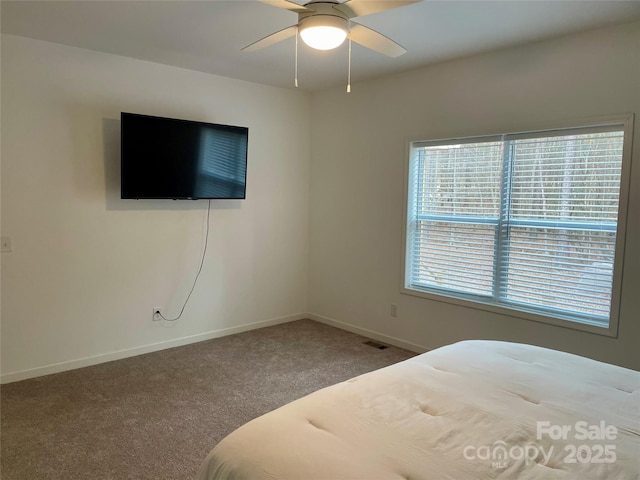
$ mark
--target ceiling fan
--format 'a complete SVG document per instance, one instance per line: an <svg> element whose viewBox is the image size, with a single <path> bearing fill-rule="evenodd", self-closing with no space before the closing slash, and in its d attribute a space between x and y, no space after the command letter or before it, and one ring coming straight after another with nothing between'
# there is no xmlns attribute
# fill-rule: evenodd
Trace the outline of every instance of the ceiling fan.
<svg viewBox="0 0 640 480"><path fill-rule="evenodd" d="M313 0L303 5L286 0L258 0L263 3L294 12L298 14L298 23L271 34L245 47L242 51L255 51L278 43L299 33L303 41L312 48L323 50L328 50L339 47L346 38L372 50L393 57L399 56L406 52L405 48L382 34L365 26L352 21L353 18L380 12L418 2L419 0L347 0L343 2L327 0Z"/></svg>

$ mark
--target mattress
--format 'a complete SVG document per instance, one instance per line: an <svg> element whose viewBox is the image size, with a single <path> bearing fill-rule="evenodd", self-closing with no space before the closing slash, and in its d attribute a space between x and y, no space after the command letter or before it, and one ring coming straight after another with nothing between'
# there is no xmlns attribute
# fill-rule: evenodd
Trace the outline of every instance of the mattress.
<svg viewBox="0 0 640 480"><path fill-rule="evenodd" d="M391 479L395 480L446 479L579 479L636 480L640 479L640 373L566 353L529 345L490 341L464 341L435 350L313 393L247 423L221 441L207 457L198 474L198 480L270 480Z"/></svg>

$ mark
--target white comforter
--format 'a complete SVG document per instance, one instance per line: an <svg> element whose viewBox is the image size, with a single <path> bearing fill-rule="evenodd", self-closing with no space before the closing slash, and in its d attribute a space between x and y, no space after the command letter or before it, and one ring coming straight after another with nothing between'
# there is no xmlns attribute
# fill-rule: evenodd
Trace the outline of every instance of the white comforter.
<svg viewBox="0 0 640 480"><path fill-rule="evenodd" d="M640 373L569 354L527 345L487 341L466 341L438 349L397 364L321 390L256 419L235 431L216 446L206 459L199 474L199 480L237 480L438 479L635 479L640 479Z"/></svg>

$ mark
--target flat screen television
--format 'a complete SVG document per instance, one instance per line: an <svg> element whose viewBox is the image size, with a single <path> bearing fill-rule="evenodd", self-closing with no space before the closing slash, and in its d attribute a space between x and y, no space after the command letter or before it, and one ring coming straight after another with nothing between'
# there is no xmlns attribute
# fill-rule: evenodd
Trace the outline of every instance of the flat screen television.
<svg viewBox="0 0 640 480"><path fill-rule="evenodd" d="M246 188L248 128L242 127L151 116L121 112L121 199L246 199Z"/></svg>

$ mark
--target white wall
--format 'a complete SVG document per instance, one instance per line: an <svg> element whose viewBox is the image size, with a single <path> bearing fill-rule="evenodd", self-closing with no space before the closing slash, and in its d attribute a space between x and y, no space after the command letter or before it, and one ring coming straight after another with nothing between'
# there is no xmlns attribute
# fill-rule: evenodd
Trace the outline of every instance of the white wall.
<svg viewBox="0 0 640 480"><path fill-rule="evenodd" d="M305 93L279 89L147 62L11 36L2 35L2 234L13 238L13 253L2 253L2 379L8 381L79 366L241 330L256 322L276 322L298 318L307 310L308 208L310 141L310 96ZM152 307L161 306L167 315L177 314L193 281L203 245L206 201L128 201L119 199L119 114L124 111L237 125L249 126L248 191L245 201L212 201L209 249L201 278L182 319L169 329L151 321Z"/></svg>
<svg viewBox="0 0 640 480"><path fill-rule="evenodd" d="M2 381L9 381L98 362L304 316L305 311L320 320L420 348L432 348L466 338L492 338L540 344L640 369L637 341L640 336L640 159L640 120L636 120L634 161L619 335L617 339L522 320L400 294L403 182L406 138L438 138L542 127L548 124L630 112L640 113L640 24L634 23L450 62L365 83L354 83L353 93L346 95L343 88L309 95L156 64L6 35L2 35L2 235L12 236L14 252L2 254ZM169 329L151 321L151 309L156 306L176 314L191 285L199 259L204 233L205 202L125 201L119 199L119 111L134 112L248 126L250 130L248 199L240 202L213 201L209 249L201 279L182 320ZM389 318L389 303L399 304L399 318Z"/></svg>
<svg viewBox="0 0 640 480"><path fill-rule="evenodd" d="M369 330L425 349L469 338L498 339L532 343L589 356L601 360L639 369L640 305L640 119L636 118L632 180L619 335L616 339L401 294L403 184L406 139L435 139L538 128L600 116L630 113L640 114L640 23L608 28L446 63L353 86L352 94L346 95L341 88L314 95L312 101L313 148L311 165L310 310L319 319L343 324L358 331ZM389 317L390 303L399 305L399 318Z"/></svg>

